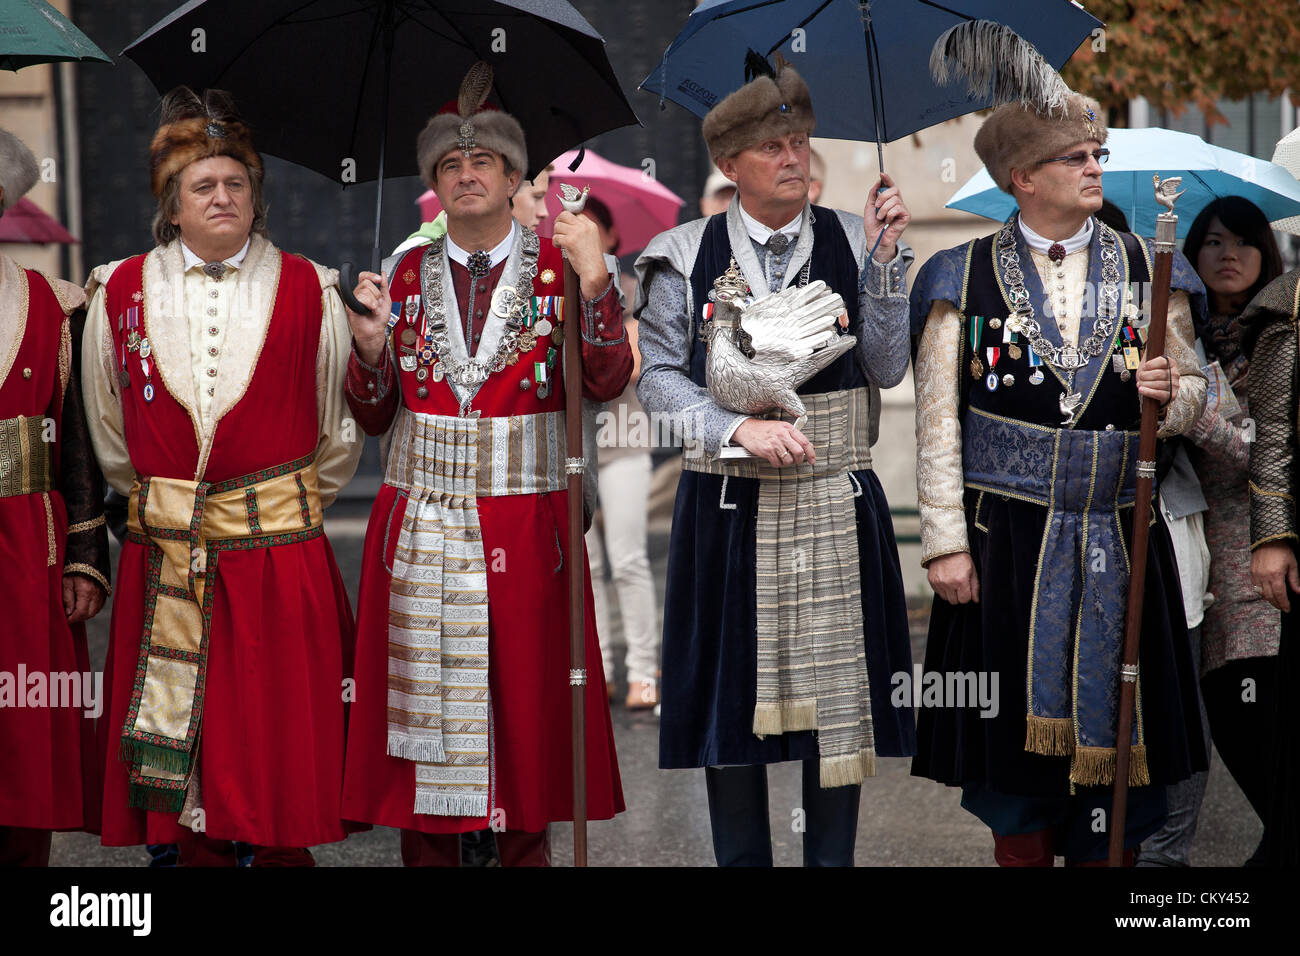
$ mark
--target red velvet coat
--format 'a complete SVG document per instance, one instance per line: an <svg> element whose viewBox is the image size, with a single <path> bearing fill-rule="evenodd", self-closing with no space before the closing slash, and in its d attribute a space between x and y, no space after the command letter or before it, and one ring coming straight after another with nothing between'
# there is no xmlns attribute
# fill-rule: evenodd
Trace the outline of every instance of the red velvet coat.
<svg viewBox="0 0 1300 956"><path fill-rule="evenodd" d="M505 828L540 832L550 822L572 819L571 709L566 568L569 564L567 492L479 498L478 511L488 568L490 683L495 751L491 808L503 810ZM357 694L351 715L342 813L348 819L432 833L471 831L488 827L491 819L414 814L415 763L386 754L389 574L403 518L403 501L392 486L383 484L374 505L365 542L358 611ZM624 809L594 618L589 568L582 557L586 587L586 669L594 678L586 686L586 751L588 819L607 819ZM633 362L615 289L595 303L596 314L582 341L584 396L605 402L621 393L630 377ZM386 370L384 380L401 379L381 403L369 406L353 399L381 391L378 377L363 369L354 355L349 367L348 400L359 423L373 435L390 425L399 401L417 412L456 416L460 405L447 381L427 381L428 397L417 399L415 373ZM534 350L486 380L472 404L485 417L533 414L565 409L561 362L555 361L550 396L539 401L533 376L533 361L544 361L552 336L540 336ZM562 296L563 266L559 251L543 238L533 295ZM395 303L419 292L421 247L408 252L393 271L391 290ZM566 317L566 335L578 334L578 316ZM497 269L476 301L492 294ZM466 297L458 297L463 328ZM492 561L494 553L506 555L505 563Z"/></svg>
<svg viewBox="0 0 1300 956"><path fill-rule="evenodd" d="M223 551L217 566L204 708L198 756L206 836L261 845L303 847L342 839L347 834L339 813L344 741L343 679L350 669L353 618L329 541L324 537L272 547ZM203 480L212 483L247 475L313 453L319 434L315 366L322 319L320 280L306 259L272 250L282 263L270 326L245 393L218 423ZM181 833L177 815L129 808L128 766L119 760L119 745L140 652L145 606L146 546L129 541L122 546L106 670L112 704L101 729L106 781L103 802L103 844L174 843ZM137 474L193 480L198 465L199 443L189 412L166 388L160 369L153 372L154 401L143 401L144 377L136 354L127 363L133 381L122 393L126 443ZM106 284L107 310L118 356L121 352L117 319L140 289L144 255L123 261ZM188 365L169 374L191 375Z"/></svg>
<svg viewBox="0 0 1300 956"><path fill-rule="evenodd" d="M59 830L97 828L100 781L94 743L95 723L89 700L82 706L47 706L27 694L38 685L18 677L38 675L48 690L51 674L90 675L84 624L68 625L62 595L68 520L64 498L57 489L46 492L0 498L0 671L22 701L0 697L0 825ZM66 367L60 372L60 345L67 314L42 274L23 269L28 288L26 324L20 342L0 341L0 348L18 345L11 367L0 381L0 419L37 416L58 424L51 449L52 473L57 476L62 455L63 411L69 354L61 356Z"/></svg>

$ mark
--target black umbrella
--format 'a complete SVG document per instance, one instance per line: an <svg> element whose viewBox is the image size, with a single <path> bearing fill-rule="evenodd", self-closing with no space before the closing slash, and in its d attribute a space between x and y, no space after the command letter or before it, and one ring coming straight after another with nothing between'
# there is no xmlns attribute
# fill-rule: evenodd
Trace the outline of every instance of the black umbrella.
<svg viewBox="0 0 1300 956"><path fill-rule="evenodd" d="M494 69L493 101L523 123L532 175L559 154L600 133L638 122L605 54L603 39L566 0L191 0L153 26L122 52L142 68L160 93L179 85L229 90L254 132L259 150L310 168L343 184L379 179L372 270L380 265L379 232L383 177L417 175L415 141L430 116L455 97L466 71L480 59Z"/></svg>

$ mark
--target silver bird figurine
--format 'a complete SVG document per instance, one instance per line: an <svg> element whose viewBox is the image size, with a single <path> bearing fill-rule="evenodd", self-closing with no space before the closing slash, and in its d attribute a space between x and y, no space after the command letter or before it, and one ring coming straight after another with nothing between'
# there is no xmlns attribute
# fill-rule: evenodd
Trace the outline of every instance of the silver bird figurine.
<svg viewBox="0 0 1300 956"><path fill-rule="evenodd" d="M577 215L583 211L590 190L590 186L584 186L581 191L569 183L560 183L558 187L560 204L564 210Z"/></svg>
<svg viewBox="0 0 1300 956"><path fill-rule="evenodd" d="M795 390L857 345L855 336L836 334L835 323L845 311L844 299L819 280L802 287L791 287L745 304L746 282L733 264L714 284L714 312L705 332L708 348L705 383L718 403L731 411L757 415L778 407L796 418L795 427L803 427L808 411Z"/></svg>

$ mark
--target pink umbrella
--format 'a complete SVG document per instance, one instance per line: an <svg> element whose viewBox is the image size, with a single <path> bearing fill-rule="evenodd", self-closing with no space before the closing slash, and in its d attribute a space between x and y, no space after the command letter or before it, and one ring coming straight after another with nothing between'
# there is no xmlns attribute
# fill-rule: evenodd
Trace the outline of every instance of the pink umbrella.
<svg viewBox="0 0 1300 956"><path fill-rule="evenodd" d="M550 184L569 183L579 188L590 184L593 197L600 199L609 208L619 235L618 255L626 255L643 249L654 236L677 225L679 210L685 201L639 168L616 164L587 149L582 163L576 172L568 168L577 154L573 151L566 152L555 160ZM548 217L538 225L539 235L551 236L554 218L561 210L556 190L549 189L547 195ZM435 193L429 189L418 199L423 223L432 221L441 209Z"/></svg>
<svg viewBox="0 0 1300 956"><path fill-rule="evenodd" d="M679 210L685 201L640 168L620 165L603 158L591 150L587 150L581 164L575 172L568 168L577 155L577 151L567 151L555 160L551 180L553 184L568 183L579 189L590 184L592 196L602 201L609 209L619 235L618 255L625 255L642 250L654 236L677 225ZM539 224L539 233L549 237L554 218L561 210L555 190L551 188L547 195L548 218Z"/></svg>
<svg viewBox="0 0 1300 956"><path fill-rule="evenodd" d="M45 244L49 243L74 244L78 242L59 222L39 208L36 204L23 197L0 217L0 243Z"/></svg>

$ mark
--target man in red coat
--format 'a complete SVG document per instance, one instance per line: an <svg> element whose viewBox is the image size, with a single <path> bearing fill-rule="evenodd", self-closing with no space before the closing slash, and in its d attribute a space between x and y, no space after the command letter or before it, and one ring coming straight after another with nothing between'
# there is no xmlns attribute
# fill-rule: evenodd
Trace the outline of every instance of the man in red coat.
<svg viewBox="0 0 1300 956"><path fill-rule="evenodd" d="M99 777L94 748L94 721L100 707L99 686L90 670L83 622L100 611L108 592L109 555L103 510L102 478L95 465L73 370L71 315L81 317L85 299L81 288L24 268L0 254L0 610L6 621L0 628L0 866L47 866L53 830L97 829ZM37 180L38 166L30 150L9 132L0 129L0 214L12 207Z"/></svg>
<svg viewBox="0 0 1300 956"><path fill-rule="evenodd" d="M356 294L372 315L349 314L354 339L347 384L347 399L363 428L372 435L393 428L385 481L374 506L366 539L358 609L357 694L351 716L343 805L345 818L402 828L402 853L407 865L459 865L459 833L492 827L503 865L548 865L547 824L573 818L566 568L578 560L587 578L586 648L588 673L601 674L586 556L568 554L562 338L581 334L584 396L602 402L622 392L633 366L613 277L606 267L594 223L566 212L557 218L552 243L513 221L509 202L528 166L523 133L514 117L483 103L491 84L491 68L478 63L466 78L459 103L433 117L418 141L418 167L447 212L448 235L404 254L387 276L362 272ZM624 809L607 703L600 680L586 684L588 817L605 820ZM563 315L563 248L581 281L581 314Z"/></svg>
<svg viewBox="0 0 1300 956"><path fill-rule="evenodd" d="M180 865L235 865L233 841L254 845L253 865L311 865L309 846L345 838L339 807L344 747L344 681L351 658L352 614L329 542L323 534L322 512L354 472L361 447L341 397L349 335L333 272L275 248L266 238L261 161L227 94L176 89L164 99L161 125L151 145L151 181L158 205L154 251L95 269L84 349L86 407L96 453L109 483L129 497L128 534L121 554L106 670L110 704L102 729L105 761L103 844L180 843Z"/></svg>

